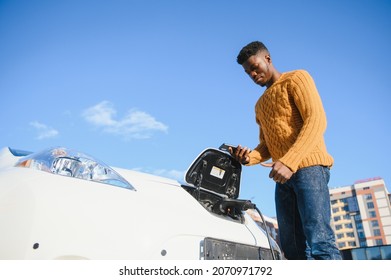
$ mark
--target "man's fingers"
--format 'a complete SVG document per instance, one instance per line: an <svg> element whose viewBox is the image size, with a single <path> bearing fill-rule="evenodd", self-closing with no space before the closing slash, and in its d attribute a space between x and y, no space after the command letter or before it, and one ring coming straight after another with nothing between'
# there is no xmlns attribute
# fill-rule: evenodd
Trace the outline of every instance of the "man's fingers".
<svg viewBox="0 0 391 280"><path fill-rule="evenodd" d="M284 165L281 162L277 161L278 162L260 163L260 164L265 167L272 168L269 174L269 178L272 178L275 182L283 184L287 182L289 180L293 173Z"/></svg>

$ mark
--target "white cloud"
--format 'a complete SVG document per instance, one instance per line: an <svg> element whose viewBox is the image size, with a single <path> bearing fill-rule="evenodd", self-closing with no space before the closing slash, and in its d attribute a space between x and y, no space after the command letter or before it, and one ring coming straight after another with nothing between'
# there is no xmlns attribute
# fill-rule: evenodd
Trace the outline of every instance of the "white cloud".
<svg viewBox="0 0 391 280"><path fill-rule="evenodd" d="M37 121L32 121L34 122L30 122L30 126L34 127L38 134L38 135L36 138L36 139L41 140L43 139L56 137L59 133L57 130L50 127L44 124Z"/></svg>
<svg viewBox="0 0 391 280"><path fill-rule="evenodd" d="M88 123L92 124L97 127L101 128L104 132L122 136L127 139L143 139L150 138L154 132L158 131L167 133L169 127L158 121L152 116L147 113L134 109L129 111L127 115L121 119L116 119L117 112L112 104L107 101L103 101L85 110L82 115Z"/></svg>

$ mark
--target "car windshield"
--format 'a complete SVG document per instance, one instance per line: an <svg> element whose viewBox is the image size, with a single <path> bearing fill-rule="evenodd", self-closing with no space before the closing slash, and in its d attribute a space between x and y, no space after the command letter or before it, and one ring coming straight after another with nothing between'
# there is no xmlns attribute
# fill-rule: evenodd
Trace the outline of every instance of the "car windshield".
<svg viewBox="0 0 391 280"><path fill-rule="evenodd" d="M128 182L120 175L110 167L94 158L83 153L62 147L56 147L26 156L20 159L16 165L16 166L30 168L44 171L55 174L87 180L111 185L132 190L135 190L132 185Z"/></svg>

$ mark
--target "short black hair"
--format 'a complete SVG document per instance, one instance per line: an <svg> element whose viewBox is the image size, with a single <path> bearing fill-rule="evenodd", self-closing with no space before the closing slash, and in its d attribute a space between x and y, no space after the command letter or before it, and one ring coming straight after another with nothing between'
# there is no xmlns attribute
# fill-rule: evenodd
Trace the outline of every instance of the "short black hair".
<svg viewBox="0 0 391 280"><path fill-rule="evenodd" d="M237 57L237 63L241 65L246 61L252 56L256 54L260 51L265 51L269 52L266 46L261 42L257 41L254 41L250 43L243 47Z"/></svg>

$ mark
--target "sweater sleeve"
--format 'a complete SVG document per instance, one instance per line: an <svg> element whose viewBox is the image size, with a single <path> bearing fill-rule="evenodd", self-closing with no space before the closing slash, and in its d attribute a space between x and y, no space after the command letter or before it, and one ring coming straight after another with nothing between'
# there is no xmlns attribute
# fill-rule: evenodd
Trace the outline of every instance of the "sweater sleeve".
<svg viewBox="0 0 391 280"><path fill-rule="evenodd" d="M295 104L299 111L303 121L302 127L294 143L285 155L281 158L279 160L287 166L294 172L296 172L299 165L306 156L314 150L315 146L319 144L323 139L323 135L325 131L327 123L323 105L312 77L305 71L302 69L292 81L291 90Z"/></svg>
<svg viewBox="0 0 391 280"><path fill-rule="evenodd" d="M258 164L267 160L271 158L271 156L266 144L262 128L259 121L257 119L257 122L259 126L259 143L256 148L255 148L251 151L249 155L250 159L249 163L247 164L248 166Z"/></svg>

